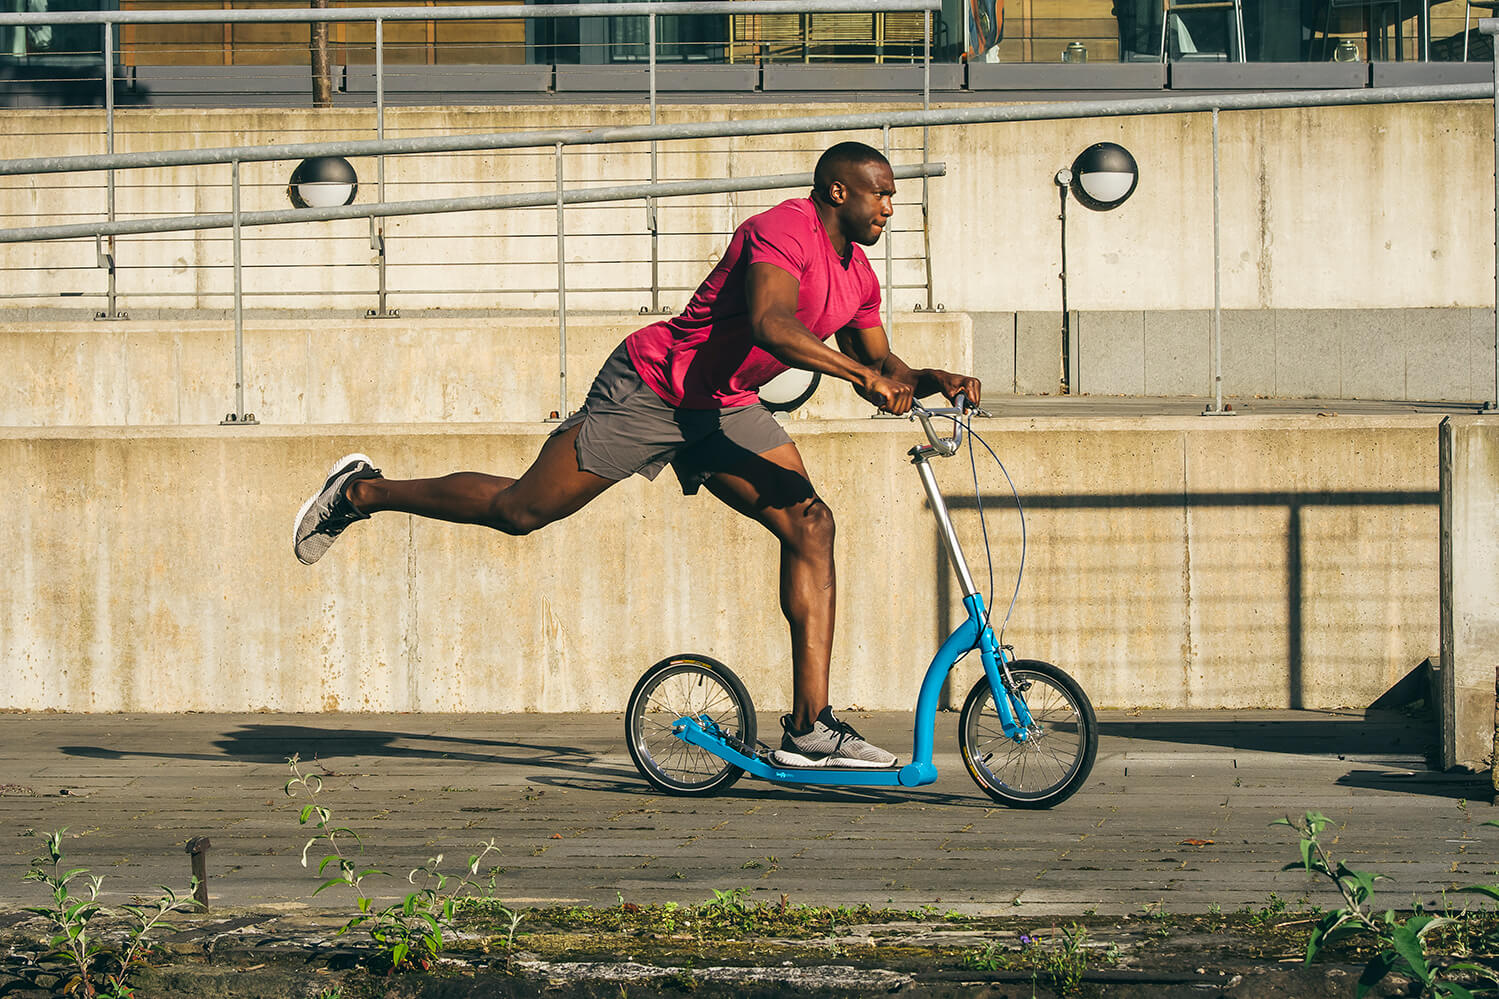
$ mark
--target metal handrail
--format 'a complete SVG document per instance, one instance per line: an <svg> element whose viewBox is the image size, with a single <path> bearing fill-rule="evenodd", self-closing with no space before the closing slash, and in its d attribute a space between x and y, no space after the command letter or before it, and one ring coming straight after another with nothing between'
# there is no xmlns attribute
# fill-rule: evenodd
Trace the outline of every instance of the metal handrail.
<svg viewBox="0 0 1499 999"><path fill-rule="evenodd" d="M0 243L36 242L90 237L153 234L251 226L541 207L712 194L773 190L812 186L811 172L719 180L691 180L569 190L558 193L551 191L411 201L357 204L333 207L202 214L116 221L97 221L15 229L0 229ZM944 162L893 167L896 179L921 178L946 175Z"/></svg>

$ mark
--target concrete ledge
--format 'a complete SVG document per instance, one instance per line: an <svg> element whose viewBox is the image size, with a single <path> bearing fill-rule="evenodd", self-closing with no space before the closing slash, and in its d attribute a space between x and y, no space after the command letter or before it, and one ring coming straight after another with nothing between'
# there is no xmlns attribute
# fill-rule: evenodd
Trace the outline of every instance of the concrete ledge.
<svg viewBox="0 0 1499 999"><path fill-rule="evenodd" d="M1170 69L1170 86L1172 90L1245 90L1262 91L1273 90L1363 88L1369 85L1369 66L1365 63L1234 63L1172 62Z"/></svg>
<svg viewBox="0 0 1499 999"><path fill-rule="evenodd" d="M768 63L763 66L763 89L767 91L817 90L871 92L902 92L919 98L923 87L923 68L919 65L845 65ZM930 84L933 90L958 90L962 85L962 67L954 64L931 64Z"/></svg>
<svg viewBox="0 0 1499 999"><path fill-rule="evenodd" d="M1369 63L1171 63L1171 90L1323 90L1358 89L1369 86Z"/></svg>
<svg viewBox="0 0 1499 999"><path fill-rule="evenodd" d="M420 318L373 321L359 319L273 320L245 324L246 410L267 424L464 423L544 419L551 411L577 409L604 359L625 336L648 320L638 315L569 314L566 401L561 400L557 318L543 313L474 319ZM134 321L123 323L0 324L0 368L14 374L0 383L0 426L129 426L215 424L234 408L234 339L232 322ZM967 372L973 367L971 321L961 312L897 316L891 342L913 364ZM845 385L829 379L808 404L787 419L868 418L871 408Z"/></svg>
<svg viewBox="0 0 1499 999"><path fill-rule="evenodd" d="M392 477L432 476L463 468L514 475L529 464L550 427L537 423L410 426L0 429L0 462L16 472L0 483L12 533L0 569L14 584L0 611L0 709L90 711L619 711L642 667L675 650L700 649L733 664L768 713L789 703L788 642L777 604L774 539L706 494L684 500L671 477L623 482L569 520L523 538L393 514L355 525L320 564L301 567L288 550L294 512L337 455L364 450ZM1370 703L1437 647L1437 419L1429 417L1238 417L1233 419L979 420L979 430L1005 461L1026 503L1029 554L1019 601L1005 633L1020 655L1056 661L1077 675L1099 707L1354 707ZM958 600L906 452L917 436L907 421L863 420L799 424L794 432L812 478L838 518L841 573L833 690L836 704L907 711L932 651L958 617ZM994 555L994 606L1006 605L1020 551L1020 530L998 470L978 464ZM976 579L989 586L966 460L940 466ZM947 699L955 707L977 674L965 663Z"/></svg>
<svg viewBox="0 0 1499 999"><path fill-rule="evenodd" d="M1382 61L1371 63L1372 81L1374 87L1413 86L1493 82L1493 61L1486 59L1476 63L1435 62L1431 63Z"/></svg>
<svg viewBox="0 0 1499 999"><path fill-rule="evenodd" d="M759 83L759 69L756 65L657 65L657 91L694 91L753 92ZM603 66L558 64L555 68L556 88L559 92L649 92L649 68L647 64Z"/></svg>
<svg viewBox="0 0 1499 999"><path fill-rule="evenodd" d="M970 90L1011 90L1018 91L1041 90L1160 90L1166 86L1166 67L1159 62L1147 63L1019 64L989 63L969 63L967 67L967 85Z"/></svg>
<svg viewBox="0 0 1499 999"><path fill-rule="evenodd" d="M422 95L430 100L439 97L450 102L454 93L484 93L545 92L551 88L553 67L549 65L459 65L407 67L386 66L384 84L387 96L406 95ZM344 93L372 96L377 92L374 66L350 66L346 68Z"/></svg>

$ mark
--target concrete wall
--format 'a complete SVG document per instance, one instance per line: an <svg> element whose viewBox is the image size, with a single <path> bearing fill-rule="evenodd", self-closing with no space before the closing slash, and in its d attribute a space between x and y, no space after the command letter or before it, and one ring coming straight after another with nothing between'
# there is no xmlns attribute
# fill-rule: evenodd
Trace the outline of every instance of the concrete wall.
<svg viewBox="0 0 1499 999"><path fill-rule="evenodd" d="M1442 422L1440 441L1441 530L1440 547L1441 622L1440 687L1442 699L1442 765L1479 765L1499 775L1494 759L1496 678L1499 674L1499 595L1494 586L1499 577L1499 422L1491 416L1450 418Z"/></svg>
<svg viewBox="0 0 1499 999"><path fill-rule="evenodd" d="M524 539L390 514L356 526L317 567L301 567L288 551L293 512L336 455L364 449L391 475L431 475L462 468L514 473L531 459L547 428L541 424L303 427L12 428L0 430L1 496L13 539L0 561L0 708L82 710L619 710L642 668L673 650L701 649L734 664L766 711L788 703L787 641L776 605L773 540L705 495L684 501L670 480L624 482L572 519ZM1232 420L983 420L980 430L1006 462L1027 503L1028 556L1021 598L1005 635L1022 655L1057 661L1077 674L1100 707L1325 707L1367 704L1437 648L1437 423L1429 417L1239 417ZM925 664L958 609L906 451L915 438L908 422L808 421L795 431L809 468L839 518L840 591L833 700L870 708L908 708ZM997 471L980 464L995 565L996 608L1006 606L1019 550L1018 524ZM977 577L988 589L976 510L960 498L955 514ZM938 469L952 494L962 497L970 471L958 460ZM952 700L975 678L966 665Z"/></svg>
<svg viewBox="0 0 1499 999"><path fill-rule="evenodd" d="M570 316L567 343L568 399L561 401L557 318L535 314L475 319L342 320L322 318L250 322L244 330L245 408L262 422L280 424L461 423L542 420L552 411L574 411L581 403L600 365L623 337L647 320L639 316ZM11 373L0 382L0 426L120 426L213 425L235 409L233 323L176 321L63 323L37 320L0 325L0 369ZM972 325L966 314L927 313L902 318L890 338L897 352L915 366L972 371ZM786 419L867 418L874 411L846 385L830 378L806 405Z"/></svg>
<svg viewBox="0 0 1499 999"><path fill-rule="evenodd" d="M1457 308L1228 311L1222 314L1222 369L1224 394L1244 397L1354 399L1406 401L1475 401L1492 399L1495 385L1495 327L1491 309ZM1074 312L1072 317L1071 382L1073 393L1106 396L1209 396L1213 394L1213 314L1211 310ZM1058 386L1061 316L1059 308L1050 312L973 313L975 371L990 388L1018 394L1053 394Z"/></svg>

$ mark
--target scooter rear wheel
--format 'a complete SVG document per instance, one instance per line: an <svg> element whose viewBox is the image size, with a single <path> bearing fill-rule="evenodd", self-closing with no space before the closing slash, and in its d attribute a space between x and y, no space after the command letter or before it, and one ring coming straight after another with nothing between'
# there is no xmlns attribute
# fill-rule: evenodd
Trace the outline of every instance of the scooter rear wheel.
<svg viewBox="0 0 1499 999"><path fill-rule="evenodd" d="M705 750L678 737L674 728L683 717L714 725L743 752L753 756L756 744L756 722L753 704L743 683L727 666L711 658L693 653L666 658L649 669L637 684L629 700L626 715L627 745L632 758L646 781L661 791L677 795L704 796L726 789L743 775L742 769Z"/></svg>
<svg viewBox="0 0 1499 999"><path fill-rule="evenodd" d="M1066 800L1082 786L1090 774L1097 752L1097 723L1090 700L1075 680L1057 666L1038 661L1020 660L1010 665L1010 674L1018 685L1033 722L1023 740L1005 736L987 678L982 676L969 693L959 719L959 740L963 760L971 777L991 798L1015 808L1046 809Z"/></svg>

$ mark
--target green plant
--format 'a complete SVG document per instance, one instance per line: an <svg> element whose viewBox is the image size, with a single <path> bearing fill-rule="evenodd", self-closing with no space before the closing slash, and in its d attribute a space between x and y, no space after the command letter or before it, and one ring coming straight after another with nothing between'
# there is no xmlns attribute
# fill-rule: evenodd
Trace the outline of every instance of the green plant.
<svg viewBox="0 0 1499 999"><path fill-rule="evenodd" d="M52 893L51 905L26 907L26 911L48 918L57 932L48 940L48 957L61 958L68 969L60 983L62 993L109 999L131 999L135 993L127 980L131 971L147 952L147 937L156 929L167 925L167 915L197 906L191 892L196 888L196 878L185 897L164 886L159 886L160 894L148 904L126 904L119 908L130 920L123 949L116 952L104 946L90 931L90 923L114 914L97 900L103 879L84 868L63 869L62 839L65 828L46 835L47 856L34 857L23 880L42 884ZM82 891L75 889L75 883L82 883Z"/></svg>
<svg viewBox="0 0 1499 999"><path fill-rule="evenodd" d="M992 941L978 949L964 953L961 958L961 962L964 967L976 970L992 972L1000 970L1007 967L1004 950L997 941Z"/></svg>
<svg viewBox="0 0 1499 999"><path fill-rule="evenodd" d="M714 898L701 907L706 911L716 910L724 912L742 913L746 908L744 900L749 891L748 887L738 887L726 891L713 888Z"/></svg>
<svg viewBox="0 0 1499 999"><path fill-rule="evenodd" d="M1033 990L1044 979L1058 996L1068 996L1078 991L1090 960L1087 931L1081 924L1073 923L1054 931L1050 939L1039 934L1021 933L1018 938L1018 949L1010 952L997 941L992 941L980 948L962 955L961 962L964 967L980 971L1020 970L1030 972ZM1108 964L1117 962L1118 948L1112 948L1105 958Z"/></svg>
<svg viewBox="0 0 1499 999"><path fill-rule="evenodd" d="M1086 949L1087 934L1085 928L1075 922L1062 929L1047 945L1033 938L1029 946L1037 952L1036 968L1049 979L1054 990L1060 996L1067 996L1076 991L1080 985L1088 964L1088 953Z"/></svg>
<svg viewBox="0 0 1499 999"><path fill-rule="evenodd" d="M413 967L427 969L446 946L446 934L453 926L460 902L475 888L486 888L485 902L511 919L506 952L513 946L515 931L522 917L492 900L497 875L493 869L481 878L479 871L484 860L498 849L492 839L480 845L480 852L469 857L464 874L454 876L441 872L442 854L437 855L409 873L406 880L415 888L399 902L378 908L364 886L365 879L385 872L357 864L348 849L351 842L355 853L362 853L363 843L351 828L332 825L332 811L317 800L323 784L317 774L302 774L296 755L287 760L292 775L283 789L289 797L306 799L298 818L300 826L312 825L317 831L304 845L300 862L306 868L310 849L321 840L329 851L316 866L320 877L332 866L337 873L320 884L313 894L341 885L354 893L356 912L339 930L339 935L364 926L392 971Z"/></svg>
<svg viewBox="0 0 1499 999"><path fill-rule="evenodd" d="M1304 961L1309 965L1324 949L1339 941L1362 937L1372 944L1375 954L1366 964L1355 991L1360 999L1393 971L1407 975L1420 985L1420 996L1441 999L1468 999L1481 994L1496 994L1491 988L1460 984L1448 978L1452 975L1477 976L1499 984L1499 976L1486 967L1470 963L1448 963L1428 947L1435 931L1453 922L1449 917L1431 915L1419 909L1404 919L1392 909L1377 915L1371 901L1376 881L1384 879L1382 875L1351 869L1341 861L1335 861L1320 840L1321 833L1335 823L1320 812L1309 811L1300 819L1283 818L1271 823L1290 827L1299 833L1301 860L1284 865L1285 871L1300 868L1329 879L1343 897L1344 905L1326 913L1310 932ZM1499 886L1476 886L1472 889L1499 899Z"/></svg>

